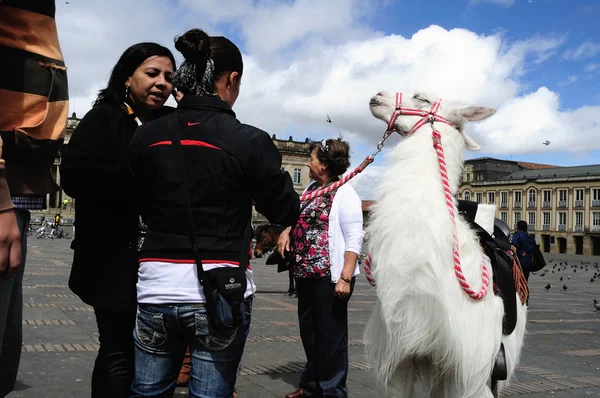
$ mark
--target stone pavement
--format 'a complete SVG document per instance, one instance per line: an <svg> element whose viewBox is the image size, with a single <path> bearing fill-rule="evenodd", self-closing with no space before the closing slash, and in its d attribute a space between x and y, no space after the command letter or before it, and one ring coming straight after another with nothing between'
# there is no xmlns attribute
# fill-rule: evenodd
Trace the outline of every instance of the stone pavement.
<svg viewBox="0 0 600 398"><path fill-rule="evenodd" d="M98 347L95 321L92 308L82 303L67 287L72 253L69 248L70 240L54 240L30 238L24 285L23 351L17 388L8 398L90 397L90 376ZM547 254L547 260L554 259L543 278L540 274L531 277L531 296L527 339L516 380L506 393L506 397L600 397L600 312L595 312L592 300L600 297L600 279L591 284L592 267L552 272L552 265L563 259L579 265L583 257ZM240 397L280 397L295 389L305 359L298 331L295 299L284 295L287 285L287 275L276 273L261 260L252 260L259 291L255 302L251 330L243 359L237 388ZM374 291L361 275L350 303L350 371L348 384L351 397L375 396L374 379L363 356L362 331L375 301ZM584 258L595 263L600 258ZM552 285L548 291L543 288L548 283ZM569 289L563 292L563 283Z"/></svg>

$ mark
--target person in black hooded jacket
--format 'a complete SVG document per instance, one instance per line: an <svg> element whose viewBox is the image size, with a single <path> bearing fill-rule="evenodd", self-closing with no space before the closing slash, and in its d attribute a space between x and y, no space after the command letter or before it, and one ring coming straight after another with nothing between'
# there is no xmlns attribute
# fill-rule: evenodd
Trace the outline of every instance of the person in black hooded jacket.
<svg viewBox="0 0 600 398"><path fill-rule="evenodd" d="M189 387L191 396L209 396L232 397L238 369L249 328L254 287L251 268L247 268L244 298L246 320L236 328L216 331L210 321L203 286L199 280L196 258L200 260L205 271L217 268L232 267L221 271L236 273L247 259L250 225L252 205L273 223L288 226L296 224L299 213L300 203L289 174L281 169L281 156L268 133L238 121L232 108L239 94L243 68L241 53L235 44L223 37L209 37L203 30L193 29L176 39L175 47L185 58L174 78L174 85L185 94L172 114L140 127L132 141L130 151L130 166L139 214L142 234L138 242L139 264L137 290L138 308L135 332L135 372L132 388L135 397L166 395L173 391L186 348L190 347L192 366ZM197 256L191 248L192 227L195 232Z"/></svg>

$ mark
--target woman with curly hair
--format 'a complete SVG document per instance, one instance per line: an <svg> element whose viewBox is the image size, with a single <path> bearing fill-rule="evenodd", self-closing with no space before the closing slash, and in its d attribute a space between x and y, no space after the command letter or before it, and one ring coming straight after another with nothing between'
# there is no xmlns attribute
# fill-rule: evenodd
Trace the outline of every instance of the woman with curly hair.
<svg viewBox="0 0 600 398"><path fill-rule="evenodd" d="M295 227L286 229L280 236L277 249L283 255L285 250L291 250L298 298L298 310L300 333L307 358L307 362L301 376L299 389L285 397L294 398L309 396L347 397L346 381L348 370L348 326L347 305L353 291L356 276L359 272L357 261L363 243L363 225L361 200L351 185L346 184L328 193L317 197L301 207L302 211ZM326 188L337 181L349 166L349 144L336 138L310 144L311 158L308 164L310 177L313 181L304 192L309 193Z"/></svg>

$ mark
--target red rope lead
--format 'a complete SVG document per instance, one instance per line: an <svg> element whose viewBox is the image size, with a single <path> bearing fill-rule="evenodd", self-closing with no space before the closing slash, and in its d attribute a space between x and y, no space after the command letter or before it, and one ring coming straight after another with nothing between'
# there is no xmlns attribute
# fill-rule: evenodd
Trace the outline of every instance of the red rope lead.
<svg viewBox="0 0 600 398"><path fill-rule="evenodd" d="M489 284L489 278L487 266L484 259L482 262L482 286L479 292L475 292L468 283L463 273L460 260L455 211L452 194L447 172L447 166L443 149L441 142L441 134L436 130L432 132L434 143L433 145L437 153L438 159L444 191L446 203L452 224L454 241L453 256L455 273L464 292L470 297L475 300L479 300L485 297Z"/></svg>
<svg viewBox="0 0 600 398"><path fill-rule="evenodd" d="M370 154L365 160L350 173L346 175L340 180L335 183L324 189L316 190L309 194L302 195L299 200L302 201L311 200L315 198L331 192L347 182L365 169L368 165L374 161L374 157Z"/></svg>
<svg viewBox="0 0 600 398"><path fill-rule="evenodd" d="M367 279L370 284L374 287L376 286L375 279L372 273L371 269L371 265L372 259L370 253L368 253L365 259L365 263L363 268Z"/></svg>

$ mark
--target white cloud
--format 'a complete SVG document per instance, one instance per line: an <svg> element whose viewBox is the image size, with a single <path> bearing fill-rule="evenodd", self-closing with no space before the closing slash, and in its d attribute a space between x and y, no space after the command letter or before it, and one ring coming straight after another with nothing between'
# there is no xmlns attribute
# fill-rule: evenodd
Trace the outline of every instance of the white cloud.
<svg viewBox="0 0 600 398"><path fill-rule="evenodd" d="M567 50L564 54L564 58L568 60L583 60L591 58L600 53L600 43L590 42L585 42L575 48Z"/></svg>
<svg viewBox="0 0 600 398"><path fill-rule="evenodd" d="M486 3L502 5L508 7L513 5L516 1L517 0L469 0L469 4L473 5L482 3Z"/></svg>
<svg viewBox="0 0 600 398"><path fill-rule="evenodd" d="M557 83L558 86L562 87L573 84L573 83L577 82L578 78L578 76L572 75L570 76L568 76L566 80Z"/></svg>
<svg viewBox="0 0 600 398"><path fill-rule="evenodd" d="M119 56L126 47L139 41L156 41L173 49L173 37L193 27L200 27L212 34L241 37L245 67L241 95L234 109L241 121L252 124L280 137L293 135L295 139L337 137L341 130L353 147L353 168L369 153L373 151L385 128L383 123L373 118L368 109L369 98L378 91L428 91L445 98L465 103L498 107L498 113L490 119L469 127L470 133L483 147L484 152L499 155L559 150L584 151L600 149L600 141L591 138L600 135L600 127L594 118L600 111L600 107L589 106L571 110L561 110L559 94L544 87L528 87L526 80L528 74L536 71L561 48L566 36L535 36L516 42L509 41L506 33L483 35L464 29L449 30L433 25L410 36L386 35L368 28L364 22L371 14L372 3L355 0L299 0L282 2L233 0L225 5L219 0L203 0L201 11L194 0L167 1L149 0L143 8L131 2L106 0L100 4L89 0L68 4L57 3L57 19L61 43L69 71L72 108L80 117L84 114ZM388 147L400 141L393 136L381 155L354 183L364 199L368 199L380 167L384 167ZM547 139L553 142L549 148L539 144ZM324 123L328 113L334 123Z"/></svg>
<svg viewBox="0 0 600 398"><path fill-rule="evenodd" d="M499 109L495 116L472 126L472 128L486 152L500 154L512 153L517 154L557 150L568 151L576 153L600 149L600 144L593 138L600 135L600 126L597 122L597 116L600 112L600 106L586 106L573 110L561 111L559 95L543 86L536 91L527 95L514 98L508 101ZM552 149L539 144L546 140L552 141Z"/></svg>
<svg viewBox="0 0 600 398"><path fill-rule="evenodd" d="M590 73L592 73L600 69L600 63L590 63L584 66L584 71Z"/></svg>

